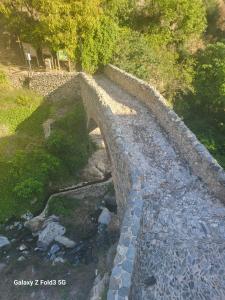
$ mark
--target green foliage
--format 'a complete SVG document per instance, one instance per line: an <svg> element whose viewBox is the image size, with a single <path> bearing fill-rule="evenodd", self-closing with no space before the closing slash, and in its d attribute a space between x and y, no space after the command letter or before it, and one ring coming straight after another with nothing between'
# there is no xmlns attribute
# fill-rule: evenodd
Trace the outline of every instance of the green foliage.
<svg viewBox="0 0 225 300"><path fill-rule="evenodd" d="M164 40L157 35L140 34L139 32L125 28L120 31L120 37L115 49L112 61L117 66L149 82L153 85L170 100L177 92L189 90L191 88L193 73L193 66L194 62L190 57L186 56L182 59L180 57L178 53L172 48L167 47Z"/></svg>
<svg viewBox="0 0 225 300"><path fill-rule="evenodd" d="M93 148L89 140L86 124L85 112L81 103L71 102L65 100L52 103L46 100L43 102L41 97L27 90L15 90L7 85L0 93L0 126L7 126L8 130L6 136L2 136L0 146L0 187L1 191L0 212L0 222L2 222L7 218L14 216L18 217L28 209L34 213L39 212L42 208L50 190L54 190L55 187L65 183L66 180L76 179L76 174L87 161L89 155ZM57 116L57 112L62 106L70 112L54 123L53 132L48 141L44 140L42 124L51 116L53 111Z"/></svg>
<svg viewBox="0 0 225 300"><path fill-rule="evenodd" d="M0 86L3 85L7 84L8 82L7 76L6 75L4 71L0 69Z"/></svg>
<svg viewBox="0 0 225 300"><path fill-rule="evenodd" d="M121 25L126 25L132 22L133 15L135 10L135 1L133 0L103 0L102 3L103 9L104 7L104 13L112 18Z"/></svg>
<svg viewBox="0 0 225 300"><path fill-rule="evenodd" d="M192 131L196 134L199 139L225 169L225 145L224 141L225 131L225 70L225 44L218 42L214 44L210 44L204 49L198 52L195 69L195 74L193 82L194 90L193 92L186 95L187 96L182 95L182 98L175 101L174 107L179 115L183 116L185 122Z"/></svg>
<svg viewBox="0 0 225 300"><path fill-rule="evenodd" d="M113 47L112 43L115 37L114 33L116 28L110 17L104 16L100 0L83 1L79 0L68 1L62 0L52 1L48 0L36 1L30 1L29 3L25 0L13 1L3 0L3 4L6 9L1 11L6 20L6 25L10 31L19 35L23 41L29 42L37 48L47 46L54 52L60 50L64 50L70 58L75 60L83 66L85 70L92 72L96 70L98 66L106 63L109 61ZM86 55L89 51L90 58Z"/></svg>
<svg viewBox="0 0 225 300"><path fill-rule="evenodd" d="M69 57L74 58L75 50L78 41L78 37L82 27L82 29L94 23L96 17L101 13L99 0L84 1L78 0L69 1L61 0L52 1L48 0L35 1L17 0L19 1L7 0L3 0L0 8L0 12L5 18L5 23L10 31L20 36L22 40L33 44L35 47L48 46L52 51L65 50L69 56Z"/></svg>
<svg viewBox="0 0 225 300"><path fill-rule="evenodd" d="M220 121L216 115L214 118L209 118L201 114L198 110L196 111L192 105L188 106L184 106L177 109L177 112L184 117L184 120L188 127L195 133L198 138L205 146L223 168L225 169L225 142L224 138L225 134L225 123Z"/></svg>
<svg viewBox="0 0 225 300"><path fill-rule="evenodd" d="M8 87L1 90L0 91L0 125L3 124L7 126L10 134L15 132L19 124L20 124L26 119L28 115L30 115L35 111L42 101L42 97L37 95L32 92L28 90L22 89L15 90Z"/></svg>
<svg viewBox="0 0 225 300"><path fill-rule="evenodd" d="M88 132L86 128L86 121L84 108L81 104L77 104L74 111L68 113L62 118L56 122L55 121L53 132L47 141L46 145L49 152L61 160L61 161L72 174L73 174L82 167L84 166L93 147L88 138Z"/></svg>
<svg viewBox="0 0 225 300"><path fill-rule="evenodd" d="M14 156L11 162L10 174L10 178L14 183L14 187L12 193L16 200L17 211L22 213L25 210L40 210L43 204L46 194L47 188L47 184L51 178L53 178L59 168L60 162L54 157L42 150L34 150L30 152L23 151L19 153Z"/></svg>
<svg viewBox="0 0 225 300"><path fill-rule="evenodd" d="M74 199L63 197L54 197L49 203L48 210L48 214L51 215L53 214L62 217L71 217L71 216L77 208L79 208L81 204L81 200L79 199Z"/></svg>
<svg viewBox="0 0 225 300"><path fill-rule="evenodd" d="M105 65L110 62L116 42L117 36L117 26L115 22L110 19L110 17L102 16L97 24L89 29L88 31L84 33L83 38L81 53L82 68L86 71L90 73L94 73L97 69L103 65Z"/></svg>
<svg viewBox="0 0 225 300"><path fill-rule="evenodd" d="M138 16L137 22L143 26L144 30L152 34L158 34L166 36L168 42L177 43L184 43L194 36L198 36L205 30L206 26L206 15L205 8L202 0L195 0L191 1L187 0L161 0L157 1L153 0L146 0L143 6L140 10Z"/></svg>
<svg viewBox="0 0 225 300"><path fill-rule="evenodd" d="M15 188L14 189L15 195L19 200L23 201L23 205L25 200L26 201L34 198L38 196L43 193L43 186L40 181L36 180L32 178L28 178L21 182L16 184Z"/></svg>
<svg viewBox="0 0 225 300"><path fill-rule="evenodd" d="M207 29L206 34L207 32L206 38L210 41L220 40L221 38L225 37L224 32L224 16L223 5L221 5L220 1L214 0L204 0L207 14Z"/></svg>
<svg viewBox="0 0 225 300"><path fill-rule="evenodd" d="M199 52L198 57L196 71L196 75L194 83L195 91L195 105L199 106L204 113L211 114L222 112L224 113L225 107L225 44L218 42L215 44L209 44L206 49Z"/></svg>

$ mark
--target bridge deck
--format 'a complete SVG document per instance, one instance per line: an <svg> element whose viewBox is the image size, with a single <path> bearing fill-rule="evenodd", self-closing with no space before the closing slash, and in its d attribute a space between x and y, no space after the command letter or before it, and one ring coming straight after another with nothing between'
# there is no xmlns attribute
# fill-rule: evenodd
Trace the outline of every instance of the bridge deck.
<svg viewBox="0 0 225 300"><path fill-rule="evenodd" d="M115 117L115 122L120 129L125 142L130 145L130 154L137 163L137 167L143 173L144 179L142 191L145 200L142 218L141 230L137 248L136 270L133 280L133 299L164 299L225 299L225 207L213 196L199 179L191 173L187 163L183 161L165 132L161 128L152 114L145 106L105 76L101 75L94 78L97 82L111 98L108 103L111 107Z"/></svg>

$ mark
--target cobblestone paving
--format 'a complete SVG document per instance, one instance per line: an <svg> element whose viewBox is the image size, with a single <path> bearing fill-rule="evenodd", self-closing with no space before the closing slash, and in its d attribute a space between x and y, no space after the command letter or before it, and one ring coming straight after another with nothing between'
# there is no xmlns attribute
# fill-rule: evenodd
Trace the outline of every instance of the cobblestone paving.
<svg viewBox="0 0 225 300"><path fill-rule="evenodd" d="M104 76L100 75L95 78L97 82L112 99L109 104L115 116L115 121L123 136L124 142L129 144L129 154L137 165L137 168L143 173L142 193L144 200L144 207L142 213L141 229L137 246L137 253L131 298L135 300L143 299L147 300L154 299L207 299L211 300L218 299L225 300L225 207L211 194L207 188L190 170L187 163L183 161L168 138L166 134L160 127L151 112L142 104Z"/></svg>

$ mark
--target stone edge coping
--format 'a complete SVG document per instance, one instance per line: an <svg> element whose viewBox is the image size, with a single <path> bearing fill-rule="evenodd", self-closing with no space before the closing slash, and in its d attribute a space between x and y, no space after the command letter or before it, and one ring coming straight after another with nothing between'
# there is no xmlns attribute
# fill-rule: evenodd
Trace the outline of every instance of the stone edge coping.
<svg viewBox="0 0 225 300"><path fill-rule="evenodd" d="M59 77L57 76L64 77L73 77L78 75L80 73L76 72L67 72L69 73L63 72L34 72L31 76L31 78L34 78L40 76L46 77L50 76L48 77L54 76ZM23 73L22 73L23 75L25 74ZM19 72L18 74L20 74Z"/></svg>
<svg viewBox="0 0 225 300"><path fill-rule="evenodd" d="M129 156L129 152L124 144L120 142L121 137L118 134L118 130L112 122L110 129L113 133L115 139L122 154L123 152L124 159L129 167L128 175L131 185L129 195L127 195L127 204L122 223L120 232L120 236L115 257L114 264L111 275L107 297L108 300L113 300L117 299L120 300L124 299L128 300L131 288L133 272L136 254L136 243L139 232L142 212L143 202L141 187L142 175L138 168ZM80 78L88 85L96 99L103 105L108 119L113 121L112 111L109 106L105 103L104 98L107 97L103 89L90 77L83 73L80 73Z"/></svg>
<svg viewBox="0 0 225 300"><path fill-rule="evenodd" d="M104 70L104 72L108 78L115 82L132 95L143 102L151 109L159 123L169 135L171 141L175 143L181 155L188 163L192 169L195 175L199 176L210 188L211 191L221 200L225 203L225 172L205 147L197 138L172 109L169 108L166 100L154 87L142 80L112 65L107 65Z"/></svg>

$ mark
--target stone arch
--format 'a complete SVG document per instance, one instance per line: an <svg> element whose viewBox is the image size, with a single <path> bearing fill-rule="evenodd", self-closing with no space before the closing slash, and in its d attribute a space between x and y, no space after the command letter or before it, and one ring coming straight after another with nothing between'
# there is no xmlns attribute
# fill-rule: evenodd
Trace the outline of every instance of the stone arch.
<svg viewBox="0 0 225 300"><path fill-rule="evenodd" d="M100 130L101 135L103 139L107 155L109 161L112 166L112 161L109 149L106 138L105 137L104 131L103 130L97 121L92 117L88 116L87 121L87 126L88 132L90 132L97 128L101 129Z"/></svg>

